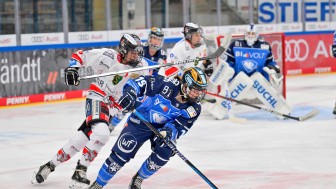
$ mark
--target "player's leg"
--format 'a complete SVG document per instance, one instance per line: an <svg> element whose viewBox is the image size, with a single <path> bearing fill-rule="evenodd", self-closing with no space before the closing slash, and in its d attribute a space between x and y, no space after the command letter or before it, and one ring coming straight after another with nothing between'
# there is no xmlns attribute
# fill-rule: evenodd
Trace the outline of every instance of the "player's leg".
<svg viewBox="0 0 336 189"><path fill-rule="evenodd" d="M251 92L252 91L250 91L253 85L253 81L243 72L239 72L236 76L231 82L229 86L229 90L224 89L227 88L224 86L220 93L221 96L230 97L239 100L245 98L246 96L250 96ZM232 106L231 102L227 100L225 100L218 98L216 104L213 104L210 108L211 111L208 111L217 119L223 119L227 116L229 111L231 110Z"/></svg>
<svg viewBox="0 0 336 189"><path fill-rule="evenodd" d="M82 130L89 139L83 148L82 153L81 159L77 163L77 165L74 173L72 176L72 180L69 187L72 188L81 188L86 187L90 184L90 180L87 179L86 174L87 169L94 160L102 148L109 140L110 132L108 127L109 119L109 109L106 104L100 101L90 99L86 99L86 125L79 129Z"/></svg>
<svg viewBox="0 0 336 189"><path fill-rule="evenodd" d="M83 148L88 141L89 140L87 136L81 131L78 131L62 148L58 150L58 152L54 155L50 161L40 167L38 171L34 174L32 181L32 183L41 183L45 181L50 173L54 171L56 167L62 163L67 161ZM83 127L83 125L87 125L86 124L85 120L81 127Z"/></svg>
<svg viewBox="0 0 336 189"><path fill-rule="evenodd" d="M97 177L95 181L89 188L95 189L98 188L103 188L117 173L129 160L133 158L139 149L144 143L147 140L153 135L151 131L139 129L139 125L131 121L132 120L136 122L134 118L129 120L126 124L113 147L110 155L105 161L105 162L100 169Z"/></svg>
<svg viewBox="0 0 336 189"><path fill-rule="evenodd" d="M143 180L147 179L155 173L168 162L173 153L170 147L166 146L162 147L154 141L151 138L152 148L153 152L151 154L145 161L137 172L133 177L129 185L129 189L141 189L141 185Z"/></svg>
<svg viewBox="0 0 336 189"><path fill-rule="evenodd" d="M333 115L334 113L336 116L336 103L335 101L335 106L333 111Z"/></svg>
<svg viewBox="0 0 336 189"><path fill-rule="evenodd" d="M260 73L256 72L250 78L254 81L253 86L253 90L260 101L268 107L274 110L283 114L288 114L290 113L292 109L291 107L280 93L275 89L272 86ZM278 117L281 118L283 117Z"/></svg>

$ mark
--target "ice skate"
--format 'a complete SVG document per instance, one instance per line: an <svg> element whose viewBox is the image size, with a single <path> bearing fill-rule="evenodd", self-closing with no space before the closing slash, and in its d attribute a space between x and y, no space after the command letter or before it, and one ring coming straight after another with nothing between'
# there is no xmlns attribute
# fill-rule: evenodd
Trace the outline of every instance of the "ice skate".
<svg viewBox="0 0 336 189"><path fill-rule="evenodd" d="M88 189L101 189L104 187L102 186L95 181Z"/></svg>
<svg viewBox="0 0 336 189"><path fill-rule="evenodd" d="M336 115L336 103L333 111L333 114Z"/></svg>
<svg viewBox="0 0 336 189"><path fill-rule="evenodd" d="M131 183L129 185L129 189L141 189L141 185L143 180L144 179L140 177L138 173L137 172L135 176L133 176Z"/></svg>
<svg viewBox="0 0 336 189"><path fill-rule="evenodd" d="M32 179L31 182L33 184L37 183L41 183L45 181L50 173L54 171L55 169L55 165L51 162L49 162L45 164L41 166L40 167L39 169L36 173L35 171Z"/></svg>
<svg viewBox="0 0 336 189"><path fill-rule="evenodd" d="M86 188L89 186L90 182L91 181L87 179L86 175L87 167L83 165L81 165L79 160L78 160L75 172L74 173L72 176L72 180L69 186L69 188L75 189L79 189Z"/></svg>

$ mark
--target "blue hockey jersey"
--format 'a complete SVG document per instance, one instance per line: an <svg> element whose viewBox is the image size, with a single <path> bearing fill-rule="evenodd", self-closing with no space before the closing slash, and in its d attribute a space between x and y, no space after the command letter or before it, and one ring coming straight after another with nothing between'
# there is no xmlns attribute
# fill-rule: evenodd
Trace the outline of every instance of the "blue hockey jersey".
<svg viewBox="0 0 336 189"><path fill-rule="evenodd" d="M149 48L148 44L145 44L143 50L144 48L144 58L146 58L152 61L157 62L161 64L165 62L167 58L165 51L163 49L159 49L154 55L155 56L151 56L149 53Z"/></svg>
<svg viewBox="0 0 336 189"><path fill-rule="evenodd" d="M138 78L129 80L124 87L128 87L130 86L135 89L137 96L141 96L146 95L147 97L140 106L135 109L149 122L156 128L162 128L166 123L170 122L174 124L178 132L178 137L185 134L192 126L197 119L201 112L201 107L199 103L181 103L175 98L179 95L179 91L181 84L179 80L171 78L167 78L160 76L141 76ZM144 129L149 130L145 125L145 124L141 122L137 116L132 113L129 118L132 122L137 124Z"/></svg>
<svg viewBox="0 0 336 189"><path fill-rule="evenodd" d="M271 47L266 41L258 40L255 43L252 47L248 46L244 39L239 39L232 42L226 52L228 65L229 64L235 71L233 78L240 72L243 71L246 75L250 76L256 72L260 72L265 78L269 80L269 76L263 69L263 67L268 66L274 66L277 64L274 60Z"/></svg>

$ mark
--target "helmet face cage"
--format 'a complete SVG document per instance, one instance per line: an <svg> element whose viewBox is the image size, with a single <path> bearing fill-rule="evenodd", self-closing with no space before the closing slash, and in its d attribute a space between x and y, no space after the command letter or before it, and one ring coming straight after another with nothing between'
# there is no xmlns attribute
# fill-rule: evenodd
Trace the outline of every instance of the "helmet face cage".
<svg viewBox="0 0 336 189"><path fill-rule="evenodd" d="M121 54L122 58L124 64L129 65L133 67L135 67L137 66L139 62L141 62L143 55L143 47L141 43L140 39L137 35L133 34L124 34L121 39L119 44L119 48L118 52ZM128 53L133 53L134 51L137 55L137 58L134 60L129 60L126 62L125 63L125 59Z"/></svg>
<svg viewBox="0 0 336 189"><path fill-rule="evenodd" d="M252 46L257 40L258 39L258 35L259 35L256 27L252 22L247 28L245 32L245 39L248 45L248 46Z"/></svg>
<svg viewBox="0 0 336 189"><path fill-rule="evenodd" d="M154 49L157 50L161 49L163 45L164 38L164 34L161 28L156 27L152 27L149 33L148 39L148 43L149 47ZM161 43L159 44L154 44L153 45L152 40L155 39L159 41L161 41Z"/></svg>
<svg viewBox="0 0 336 189"><path fill-rule="evenodd" d="M188 102L192 103L196 102L197 103L201 101L204 97L206 92L206 89L208 85L206 75L203 70L197 67L192 67L194 68L188 68L184 73L182 77L182 81L181 90L183 94L183 96ZM198 94L198 96L193 98L192 93L194 93Z"/></svg>
<svg viewBox="0 0 336 189"><path fill-rule="evenodd" d="M185 39L189 41L191 44L192 40L192 34L197 33L199 33L202 37L203 39L203 29L200 25L192 23L187 23L184 27L184 31L183 31ZM192 44L196 47L198 47L202 45L203 43L203 41L200 42L195 44Z"/></svg>

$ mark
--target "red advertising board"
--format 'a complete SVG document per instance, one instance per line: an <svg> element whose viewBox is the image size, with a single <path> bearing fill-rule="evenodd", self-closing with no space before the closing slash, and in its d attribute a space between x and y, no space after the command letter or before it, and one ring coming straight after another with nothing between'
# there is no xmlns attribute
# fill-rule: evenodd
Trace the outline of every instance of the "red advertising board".
<svg viewBox="0 0 336 189"><path fill-rule="evenodd" d="M74 90L76 91L57 92L53 93L39 94L12 97L4 98L0 98L0 107L9 106L21 105L26 104L35 103L46 102L59 101L68 99L83 98L87 95L87 90Z"/></svg>
<svg viewBox="0 0 336 189"><path fill-rule="evenodd" d="M287 75L306 74L317 73L332 72L336 72L336 58L331 57L331 45L333 41L333 33L315 33L309 34L305 34L285 35L285 41L286 45L285 52L285 62L287 71Z"/></svg>

